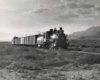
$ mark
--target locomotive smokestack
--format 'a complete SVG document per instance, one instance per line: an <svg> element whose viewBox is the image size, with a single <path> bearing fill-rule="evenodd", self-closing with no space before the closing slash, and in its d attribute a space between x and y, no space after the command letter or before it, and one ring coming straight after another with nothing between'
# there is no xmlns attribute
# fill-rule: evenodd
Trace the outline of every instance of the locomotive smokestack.
<svg viewBox="0 0 100 80"><path fill-rule="evenodd" d="M64 33L64 31L61 26L59 31L61 32L59 32L60 34Z"/></svg>
<svg viewBox="0 0 100 80"><path fill-rule="evenodd" d="M54 27L54 33L58 32L57 31L56 27L55 29Z"/></svg>
<svg viewBox="0 0 100 80"><path fill-rule="evenodd" d="M63 30L61 26L60 29L61 30Z"/></svg>

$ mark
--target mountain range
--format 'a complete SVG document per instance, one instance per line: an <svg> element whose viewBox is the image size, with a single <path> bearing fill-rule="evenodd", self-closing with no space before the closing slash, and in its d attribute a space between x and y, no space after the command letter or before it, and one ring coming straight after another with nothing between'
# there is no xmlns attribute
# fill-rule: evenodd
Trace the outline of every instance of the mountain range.
<svg viewBox="0 0 100 80"><path fill-rule="evenodd" d="M76 40L77 39L86 40L84 39L89 40L100 40L100 26L96 26L98 27L92 27L84 31L80 31L76 32L73 33L68 35L68 39L71 40L75 39ZM0 38L1 36L0 41L11 41L11 40L14 36L15 34L16 36L16 34L12 33L14 34L4 32L0 32ZM18 35L21 36L20 32L19 34L18 32L17 35Z"/></svg>
<svg viewBox="0 0 100 80"><path fill-rule="evenodd" d="M68 39L80 39L93 40L98 40L99 39L100 41L100 26L96 26L98 27L92 27L84 31L80 31L76 32L73 33L68 35Z"/></svg>

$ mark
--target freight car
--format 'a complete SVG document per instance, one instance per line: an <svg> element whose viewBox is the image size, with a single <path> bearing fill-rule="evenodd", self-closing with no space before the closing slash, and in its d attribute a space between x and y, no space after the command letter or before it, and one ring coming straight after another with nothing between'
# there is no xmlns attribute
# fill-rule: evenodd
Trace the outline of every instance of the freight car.
<svg viewBox="0 0 100 80"><path fill-rule="evenodd" d="M17 45L23 45L34 46L46 48L54 48L58 49L59 47L63 48L67 48L68 44L67 39L67 35L65 35L64 31L61 26L59 30L58 31L55 27L55 29L51 29L48 31L41 33L40 33L36 35L34 35L22 37L18 38L20 37L14 37L12 41L12 44Z"/></svg>

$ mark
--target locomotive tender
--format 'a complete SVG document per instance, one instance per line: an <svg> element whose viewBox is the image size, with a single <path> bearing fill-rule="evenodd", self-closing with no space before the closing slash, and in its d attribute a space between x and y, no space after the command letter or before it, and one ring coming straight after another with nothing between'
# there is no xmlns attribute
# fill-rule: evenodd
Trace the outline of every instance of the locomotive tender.
<svg viewBox="0 0 100 80"><path fill-rule="evenodd" d="M42 33L36 34L38 35L33 35L22 37L18 38L20 37L14 37L12 41L12 44L17 45L22 45L35 46L47 48L59 48L59 47L63 48L67 48L68 44L67 35L65 35L64 31L61 26L59 30L58 31L55 27L55 29L51 29L48 31Z"/></svg>

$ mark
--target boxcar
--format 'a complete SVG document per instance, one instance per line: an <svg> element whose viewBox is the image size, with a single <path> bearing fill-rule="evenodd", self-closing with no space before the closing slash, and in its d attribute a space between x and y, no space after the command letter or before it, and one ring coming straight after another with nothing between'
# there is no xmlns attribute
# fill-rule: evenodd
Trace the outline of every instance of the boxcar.
<svg viewBox="0 0 100 80"><path fill-rule="evenodd" d="M21 37L20 40L20 44L24 44L24 37Z"/></svg>
<svg viewBox="0 0 100 80"><path fill-rule="evenodd" d="M25 43L24 41L25 46L27 43L27 39L28 38L24 37Z"/></svg>
<svg viewBox="0 0 100 80"><path fill-rule="evenodd" d="M37 45L37 39L38 35L34 35L32 36L33 40L32 44L35 45Z"/></svg>
<svg viewBox="0 0 100 80"><path fill-rule="evenodd" d="M32 36L28 36L31 38L29 39L30 45L34 45L31 43L33 43L33 39Z"/></svg>
<svg viewBox="0 0 100 80"><path fill-rule="evenodd" d="M20 38L16 39L15 40L15 44L20 44Z"/></svg>

